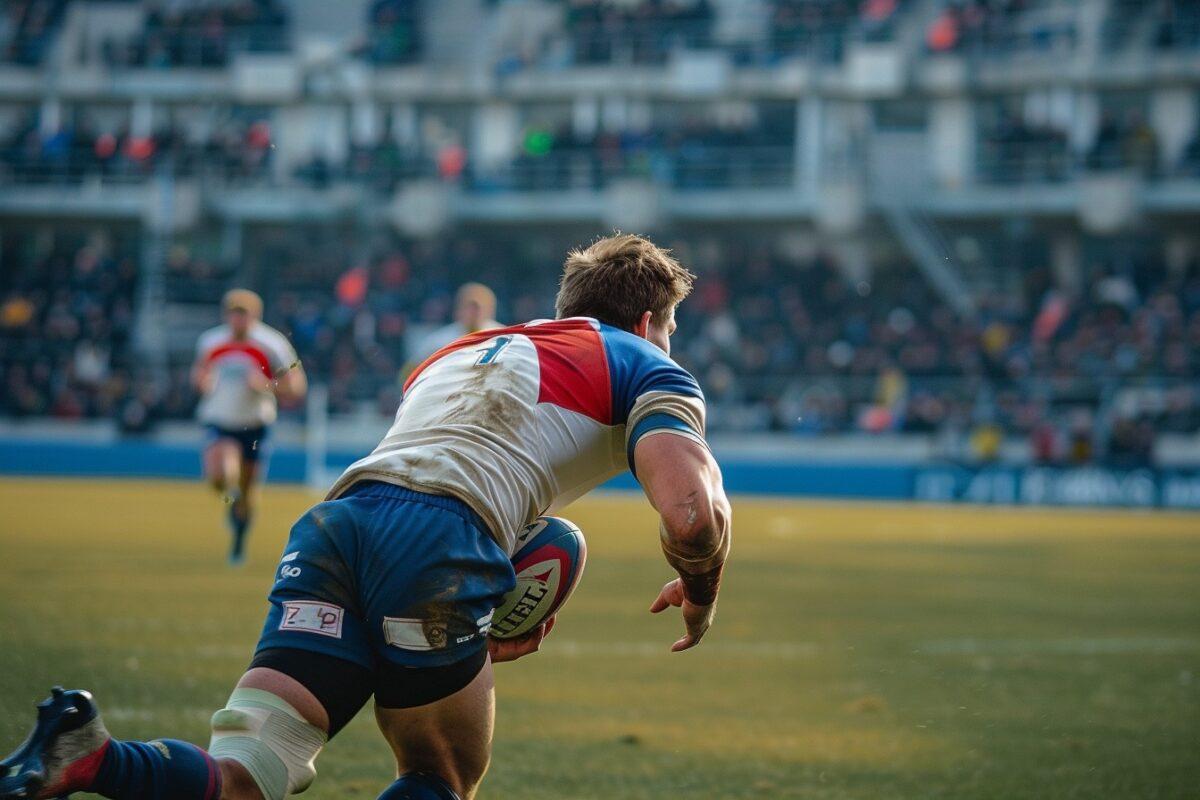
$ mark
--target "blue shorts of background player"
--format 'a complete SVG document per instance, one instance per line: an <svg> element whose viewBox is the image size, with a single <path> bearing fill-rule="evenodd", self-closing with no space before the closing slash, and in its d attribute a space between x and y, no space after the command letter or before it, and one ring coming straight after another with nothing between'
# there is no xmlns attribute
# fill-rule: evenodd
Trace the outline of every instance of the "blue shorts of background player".
<svg viewBox="0 0 1200 800"><path fill-rule="evenodd" d="M483 521L465 504L452 497L427 494L380 482L368 481L356 484L340 498L314 506L293 526L269 596L271 605L252 665L277 669L304 684L324 705L331 718L331 735L352 718L372 694L382 708L407 708L446 698L471 682L483 667L487 656L487 633L494 609L517 582L510 559L491 537Z"/></svg>
<svg viewBox="0 0 1200 800"><path fill-rule="evenodd" d="M243 461L253 463L266 459L269 455L268 445L271 429L267 426L259 426L243 429L236 429L224 427L208 423L205 427L209 444L221 439L230 439L238 443Z"/></svg>

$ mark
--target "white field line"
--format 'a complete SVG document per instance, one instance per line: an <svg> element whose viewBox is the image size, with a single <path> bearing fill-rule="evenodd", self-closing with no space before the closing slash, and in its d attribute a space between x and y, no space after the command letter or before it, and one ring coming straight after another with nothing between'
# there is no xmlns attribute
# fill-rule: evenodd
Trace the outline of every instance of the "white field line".
<svg viewBox="0 0 1200 800"><path fill-rule="evenodd" d="M1200 651L1200 639L1160 637L1106 637L1102 638L1040 639L947 639L927 641L916 648L919 653L938 655L1020 655L1024 654L1053 655L1166 654L1194 652Z"/></svg>
<svg viewBox="0 0 1200 800"><path fill-rule="evenodd" d="M1069 656L1138 654L1148 655L1193 653L1200 652L1200 639L1183 637L1106 637L1099 638L1015 639L952 638L915 642L910 650L916 655L943 656L1062 655ZM704 641L695 651L696 655L766 659L800 660L814 658L823 653L843 652L854 647L854 642L834 645L806 642L754 641L734 642L718 639ZM589 641L556 638L552 636L542 646L541 653L555 657L576 658L592 657L655 658L668 654L672 639L635 641L631 640ZM179 657L201 660L248 659L252 652L251 646L223 645L201 645L179 653ZM148 656L153 652L151 648L143 648L137 655Z"/></svg>
<svg viewBox="0 0 1200 800"><path fill-rule="evenodd" d="M1041 639L987 639L969 638L933 640L915 644L913 650L920 655L1063 655L1067 656L1129 654L1171 654L1200 652L1200 639L1156 637L1108 637L1101 638ZM794 660L813 658L824 652L843 651L847 646L832 647L812 642L732 642L719 640L703 642L695 651L697 655L706 653L719 656ZM569 658L606 656L625 657L659 657L669 650L669 641L584 641L550 638L542 647L542 653Z"/></svg>
<svg viewBox="0 0 1200 800"><path fill-rule="evenodd" d="M133 721L149 723L159 721L166 716L175 717L182 717L199 720L206 720L210 718L216 709L205 709L197 707L133 708L118 706L108 707L103 705L100 710L104 720L111 722L129 722Z"/></svg>
<svg viewBox="0 0 1200 800"><path fill-rule="evenodd" d="M658 657L668 655L673 639L665 638L660 641L584 641L549 638L543 646L541 652L571 658L605 656L630 657ZM740 656L760 658L802 659L817 656L821 649L816 643L806 642L791 643L779 642L751 642L739 643L718 641L714 642L704 641L696 648L695 652L726 656Z"/></svg>

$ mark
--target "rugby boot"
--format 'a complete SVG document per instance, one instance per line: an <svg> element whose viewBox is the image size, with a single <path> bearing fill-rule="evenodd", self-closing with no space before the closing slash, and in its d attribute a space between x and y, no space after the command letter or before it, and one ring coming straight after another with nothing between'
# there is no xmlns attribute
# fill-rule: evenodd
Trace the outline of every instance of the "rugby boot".
<svg viewBox="0 0 1200 800"><path fill-rule="evenodd" d="M0 800L26 800L62 797L91 785L108 749L110 737L102 722L91 694L81 690L66 691L56 685L50 697L38 704L37 720L33 730L23 744L0 763Z"/></svg>

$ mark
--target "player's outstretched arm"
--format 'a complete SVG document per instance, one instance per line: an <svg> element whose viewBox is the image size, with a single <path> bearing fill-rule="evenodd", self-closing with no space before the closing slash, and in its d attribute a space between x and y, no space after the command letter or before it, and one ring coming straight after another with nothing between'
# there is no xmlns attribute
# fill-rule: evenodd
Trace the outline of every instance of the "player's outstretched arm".
<svg viewBox="0 0 1200 800"><path fill-rule="evenodd" d="M685 650L697 644L712 623L723 567L731 545L731 510L723 489L719 467L706 447L689 437L665 433L643 436L635 447L634 460L638 478L649 500L661 517L660 534L665 557L681 576L665 585L649 610L656 613L673 606L681 608L686 628L685 635L672 645L672 651Z"/></svg>
<svg viewBox="0 0 1200 800"><path fill-rule="evenodd" d="M212 373L206 361L203 357L198 357L194 362L191 369L190 377L193 388L200 394L208 394L212 388Z"/></svg>
<svg viewBox="0 0 1200 800"><path fill-rule="evenodd" d="M283 374L278 376L275 385L275 392L277 397L281 402L288 403L298 402L304 398L307 392L308 385L306 373L297 359L291 366L287 367Z"/></svg>

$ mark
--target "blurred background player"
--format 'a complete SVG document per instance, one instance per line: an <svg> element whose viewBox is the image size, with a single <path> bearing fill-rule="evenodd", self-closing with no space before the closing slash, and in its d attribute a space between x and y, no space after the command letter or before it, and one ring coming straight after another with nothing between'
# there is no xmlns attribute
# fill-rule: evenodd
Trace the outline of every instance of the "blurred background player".
<svg viewBox="0 0 1200 800"><path fill-rule="evenodd" d="M482 283L470 282L462 285L455 295L454 321L431 332L417 342L409 353L408 363L402 373L405 378L422 362L431 355L456 339L469 334L500 327L500 323L495 318L497 301L494 292Z"/></svg>
<svg viewBox="0 0 1200 800"><path fill-rule="evenodd" d="M262 298L248 289L232 289L221 300L225 323L204 332L199 339L191 379L202 397L196 413L209 434L202 458L205 478L228 505L228 521L231 533L230 564L243 561L245 538L253 517L254 489L265 471L269 430L277 415L277 398L287 403L302 400L307 390L307 380L296 353L286 336L261 321L263 310Z"/></svg>

